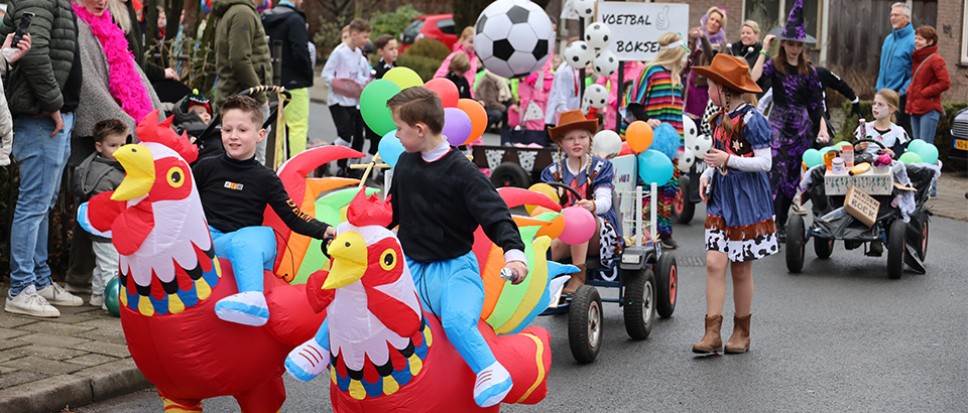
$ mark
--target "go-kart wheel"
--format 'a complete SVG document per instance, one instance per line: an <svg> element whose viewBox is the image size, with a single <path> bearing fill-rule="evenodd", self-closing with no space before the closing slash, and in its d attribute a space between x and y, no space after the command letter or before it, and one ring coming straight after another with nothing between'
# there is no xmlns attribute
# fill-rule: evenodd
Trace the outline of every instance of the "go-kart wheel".
<svg viewBox="0 0 968 413"><path fill-rule="evenodd" d="M888 276L892 279L897 279L901 278L903 271L905 249L905 233L907 224L900 219L896 219L889 227L888 236Z"/></svg>
<svg viewBox="0 0 968 413"><path fill-rule="evenodd" d="M786 264L789 272L793 273L797 273L801 272L803 266L805 251L805 227L803 219L800 215L794 214L790 214L786 227Z"/></svg>
<svg viewBox="0 0 968 413"><path fill-rule="evenodd" d="M657 302L656 307L658 315L663 318L671 317L675 309L676 305L678 281L678 274L675 256L670 253L663 253L658 261L656 273L657 297Z"/></svg>
<svg viewBox="0 0 968 413"><path fill-rule="evenodd" d="M575 293L569 307L569 323L568 327L569 343L573 356L579 363L586 364L594 361L600 349L603 330L603 317L602 302L597 288L587 285L582 285Z"/></svg>
<svg viewBox="0 0 968 413"><path fill-rule="evenodd" d="M835 243L835 239L814 238L814 247L816 255L820 259L826 259L830 257L832 253Z"/></svg>
<svg viewBox="0 0 968 413"><path fill-rule="evenodd" d="M690 223L694 216L695 212L695 204L690 201L689 196L689 190L690 180L688 176L682 176L680 179L678 190L674 199L672 211L673 215L679 223L686 224Z"/></svg>
<svg viewBox="0 0 968 413"><path fill-rule="evenodd" d="M509 187L514 187L527 188L530 184L530 178L527 172L518 164L510 162L506 162L499 165L491 171L491 182L496 188Z"/></svg>
<svg viewBox="0 0 968 413"><path fill-rule="evenodd" d="M648 337L654 324L656 315L656 279L652 269L646 268L639 271L623 273L623 280L625 285L624 296L625 302L623 306L624 323L628 335L634 340L643 340Z"/></svg>

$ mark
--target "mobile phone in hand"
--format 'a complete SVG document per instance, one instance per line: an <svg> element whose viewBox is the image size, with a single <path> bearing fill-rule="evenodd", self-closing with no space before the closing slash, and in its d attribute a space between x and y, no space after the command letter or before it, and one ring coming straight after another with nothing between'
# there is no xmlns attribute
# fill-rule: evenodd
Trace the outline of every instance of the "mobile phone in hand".
<svg viewBox="0 0 968 413"><path fill-rule="evenodd" d="M19 25L12 40L11 47L16 48L21 39L28 33L29 28L31 25L34 14L35 13L25 12L21 17Z"/></svg>

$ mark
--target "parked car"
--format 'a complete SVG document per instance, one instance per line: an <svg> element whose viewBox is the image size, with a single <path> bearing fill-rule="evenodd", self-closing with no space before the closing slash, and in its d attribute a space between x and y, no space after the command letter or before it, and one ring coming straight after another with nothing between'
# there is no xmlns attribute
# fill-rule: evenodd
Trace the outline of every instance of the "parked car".
<svg viewBox="0 0 968 413"><path fill-rule="evenodd" d="M950 133L952 137L952 149L949 155L949 159L959 159L964 160L968 159L968 108L964 108L957 113L952 122Z"/></svg>
<svg viewBox="0 0 968 413"><path fill-rule="evenodd" d="M426 37L437 40L444 44L448 49L452 49L458 38L452 14L437 14L435 15L425 15L416 17L400 36L401 45L400 48L400 54L404 53L407 48L418 40Z"/></svg>

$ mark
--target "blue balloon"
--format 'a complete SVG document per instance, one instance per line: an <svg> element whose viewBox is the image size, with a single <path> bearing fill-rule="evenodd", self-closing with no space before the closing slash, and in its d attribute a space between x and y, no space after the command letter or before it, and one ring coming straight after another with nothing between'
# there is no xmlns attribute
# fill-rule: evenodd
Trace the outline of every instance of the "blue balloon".
<svg viewBox="0 0 968 413"><path fill-rule="evenodd" d="M399 157L406 150L400 141L395 135L398 130L393 130L383 136L378 146L378 152L382 160L391 167L395 167Z"/></svg>
<svg viewBox="0 0 968 413"><path fill-rule="evenodd" d="M677 155L679 148L683 146L683 141L681 136L675 128L671 124L664 122L658 127L654 129L653 142L649 149L656 150L664 154L671 159L674 159Z"/></svg>
<svg viewBox="0 0 968 413"><path fill-rule="evenodd" d="M916 153L922 158L923 162L930 164L936 164L938 159L939 153L937 147L934 145L926 142L912 151ZM910 152L910 145L909 150Z"/></svg>
<svg viewBox="0 0 968 413"><path fill-rule="evenodd" d="M806 150L802 156L802 160L806 165L808 169L823 163L823 152L816 149L811 148Z"/></svg>
<svg viewBox="0 0 968 413"><path fill-rule="evenodd" d="M641 180L648 184L655 183L658 185L664 185L672 178L674 169L671 159L660 151L649 149L637 155L638 163L638 174Z"/></svg>
<svg viewBox="0 0 968 413"><path fill-rule="evenodd" d="M906 149L908 151L913 151L916 153L920 152L919 151L923 146L929 144L925 141L920 139L913 139L908 145Z"/></svg>

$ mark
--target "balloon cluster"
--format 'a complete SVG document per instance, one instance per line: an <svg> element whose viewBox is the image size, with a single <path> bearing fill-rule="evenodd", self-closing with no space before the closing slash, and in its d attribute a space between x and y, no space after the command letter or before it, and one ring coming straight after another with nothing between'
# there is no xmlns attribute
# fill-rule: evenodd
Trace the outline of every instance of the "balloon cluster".
<svg viewBox="0 0 968 413"><path fill-rule="evenodd" d="M440 97L444 110L444 121L443 134L451 145L460 146L476 140L482 136L487 126L487 117L485 109L479 102L469 99L460 99L458 89L451 81L442 78L434 79L424 83L416 72L406 67L397 67L388 71L382 79L374 80L364 87L360 96L360 109L363 120L370 129L382 136L378 149L381 158L393 168L399 157L405 150L397 135L391 112L387 104L388 100L405 88L420 86L428 89Z"/></svg>
<svg viewBox="0 0 968 413"><path fill-rule="evenodd" d="M570 66L576 69L581 69L591 65L595 72L603 76L610 76L618 70L619 64L619 59L613 52L607 49L611 35L609 27L601 22L593 22L586 27L583 41L575 41L567 47L564 52L565 59ZM606 106L608 94L604 86L598 85L592 85L587 88L583 96L582 103L583 110L587 112L589 108L601 109ZM595 1L578 1L571 3L578 14L585 18L591 17L594 11Z"/></svg>

